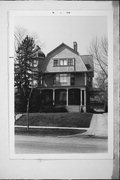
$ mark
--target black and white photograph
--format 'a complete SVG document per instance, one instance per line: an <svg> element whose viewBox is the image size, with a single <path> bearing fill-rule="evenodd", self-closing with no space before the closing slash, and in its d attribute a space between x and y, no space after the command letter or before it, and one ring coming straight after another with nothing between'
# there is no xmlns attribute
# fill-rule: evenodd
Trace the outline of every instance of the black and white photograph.
<svg viewBox="0 0 120 180"><path fill-rule="evenodd" d="M119 179L119 27L119 6L118 1L47 1L30 1L0 1L0 93L1 97L0 102L0 179L64 179L68 180L77 179Z"/></svg>
<svg viewBox="0 0 120 180"><path fill-rule="evenodd" d="M10 19L12 38L14 57L10 56L13 62L12 66L14 71L12 78L14 86L14 90L12 111L14 112L14 116L12 132L13 136L12 142L13 142L12 148L16 156L21 157L39 157L48 158L50 154L50 158L54 157L75 158L103 158L107 155L112 152L112 136L109 140L109 130L111 128L112 118L108 100L111 102L112 95L108 98L109 91L111 91L110 86L110 82L108 83L109 64L111 60L109 56L110 29L110 14L105 12L99 13L101 12L92 13L72 11L53 11L31 12L14 12L13 18ZM112 71L110 75L112 82ZM112 128L110 133L112 135ZM108 121L108 115L109 117L109 124Z"/></svg>

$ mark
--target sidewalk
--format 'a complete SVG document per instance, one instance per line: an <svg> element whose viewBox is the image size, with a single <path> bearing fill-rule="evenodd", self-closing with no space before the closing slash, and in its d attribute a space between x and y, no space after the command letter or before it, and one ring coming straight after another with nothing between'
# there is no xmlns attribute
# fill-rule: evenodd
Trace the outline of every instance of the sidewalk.
<svg viewBox="0 0 120 180"><path fill-rule="evenodd" d="M29 126L30 129L33 129L31 128L36 129L64 129L73 130L71 129L76 130L87 130L90 128L85 128L71 127L60 127L46 126ZM27 128L27 126L15 125L16 128Z"/></svg>
<svg viewBox="0 0 120 180"><path fill-rule="evenodd" d="M108 114L106 113L102 114L93 114L93 116L91 121L90 128L87 130L88 131L82 134L90 136L104 137L108 137Z"/></svg>
<svg viewBox="0 0 120 180"><path fill-rule="evenodd" d="M17 120L21 117L22 117L23 114L16 114L15 116L15 120Z"/></svg>

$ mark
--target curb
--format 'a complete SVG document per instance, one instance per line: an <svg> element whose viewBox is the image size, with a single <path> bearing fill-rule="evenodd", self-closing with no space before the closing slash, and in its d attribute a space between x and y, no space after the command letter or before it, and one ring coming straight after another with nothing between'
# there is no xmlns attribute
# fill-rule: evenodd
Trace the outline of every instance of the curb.
<svg viewBox="0 0 120 180"><path fill-rule="evenodd" d="M84 128L70 127L61 127L47 126L29 126L29 128L38 129L62 129L75 130L87 130L90 128ZM27 126L16 125L13 127L18 128L27 128Z"/></svg>

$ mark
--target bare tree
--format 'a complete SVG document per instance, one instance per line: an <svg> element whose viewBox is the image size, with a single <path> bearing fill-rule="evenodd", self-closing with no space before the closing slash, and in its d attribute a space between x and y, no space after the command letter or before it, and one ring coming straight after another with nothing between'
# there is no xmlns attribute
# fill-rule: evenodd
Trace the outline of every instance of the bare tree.
<svg viewBox="0 0 120 180"><path fill-rule="evenodd" d="M89 51L93 56L94 58L95 72L99 72L102 71L106 78L107 80L108 76L108 41L106 37L102 37L100 40L96 37L92 42L90 46L90 50Z"/></svg>
<svg viewBox="0 0 120 180"><path fill-rule="evenodd" d="M107 104L108 86L108 41L106 37L101 37L103 38L99 39L96 37L92 42L90 46L89 53L93 55L94 63L94 69L96 77L95 78L95 85L103 91L103 94L101 95L101 99L104 100L105 104Z"/></svg>
<svg viewBox="0 0 120 180"><path fill-rule="evenodd" d="M16 51L22 42L24 38L28 35L28 36L33 37L35 44L36 44L40 47L46 46L45 45L45 43L40 41L40 40L39 36L35 33L31 32L28 32L28 30L22 27L15 27L14 38L15 54L16 52Z"/></svg>
<svg viewBox="0 0 120 180"><path fill-rule="evenodd" d="M27 30L21 27L15 27L14 37L14 41L15 53L16 51L22 42L24 38L25 38L27 34Z"/></svg>

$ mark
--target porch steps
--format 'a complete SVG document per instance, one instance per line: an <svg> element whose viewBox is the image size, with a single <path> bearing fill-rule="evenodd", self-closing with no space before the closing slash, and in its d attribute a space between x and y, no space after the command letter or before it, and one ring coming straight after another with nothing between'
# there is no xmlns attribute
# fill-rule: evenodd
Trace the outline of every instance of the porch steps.
<svg viewBox="0 0 120 180"><path fill-rule="evenodd" d="M75 106L74 104L74 106L70 105L65 108L69 111L67 112L80 112L80 106L78 105Z"/></svg>

